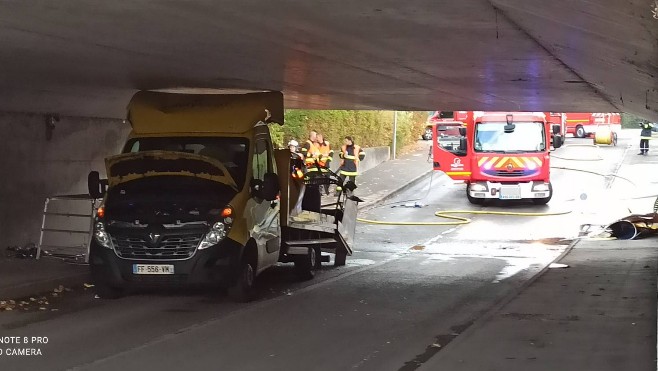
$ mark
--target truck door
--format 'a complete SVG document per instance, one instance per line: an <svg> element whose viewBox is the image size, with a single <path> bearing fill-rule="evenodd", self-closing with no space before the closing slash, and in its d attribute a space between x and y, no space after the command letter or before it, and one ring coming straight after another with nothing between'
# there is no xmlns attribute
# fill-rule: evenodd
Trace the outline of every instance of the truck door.
<svg viewBox="0 0 658 371"><path fill-rule="evenodd" d="M449 123L446 122L442 123L438 123L434 126L433 143L432 149L433 153L433 169L442 171L451 178L455 180L469 180L471 175L470 162L468 159L468 141L466 135L466 129L461 122L457 122Z"/></svg>
<svg viewBox="0 0 658 371"><path fill-rule="evenodd" d="M247 205L247 214L251 237L255 240L258 246L259 260L259 267L256 269L259 271L270 266L278 261L279 250L281 241L280 222L279 215L280 207L278 198L271 201L265 200L253 194ZM258 124L256 129L252 162L252 182L265 182L265 173L272 173L276 174L276 164L273 157L273 151L268 127L264 124Z"/></svg>

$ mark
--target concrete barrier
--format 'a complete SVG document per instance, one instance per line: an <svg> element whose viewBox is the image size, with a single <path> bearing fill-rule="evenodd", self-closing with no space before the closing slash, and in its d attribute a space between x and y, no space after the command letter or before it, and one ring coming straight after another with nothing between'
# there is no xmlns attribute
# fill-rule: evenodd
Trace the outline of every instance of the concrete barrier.
<svg viewBox="0 0 658 371"><path fill-rule="evenodd" d="M365 155L365 159L359 163L359 173L361 174L390 159L390 147L386 146L384 147L378 147L364 148ZM334 148L335 153L330 168L334 171L336 171L340 165L340 160L339 156L340 148Z"/></svg>

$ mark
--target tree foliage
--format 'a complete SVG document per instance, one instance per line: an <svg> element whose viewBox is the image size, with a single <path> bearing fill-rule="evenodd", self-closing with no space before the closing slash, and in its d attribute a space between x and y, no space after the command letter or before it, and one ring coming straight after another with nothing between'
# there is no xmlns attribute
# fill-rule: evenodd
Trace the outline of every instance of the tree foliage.
<svg viewBox="0 0 658 371"><path fill-rule="evenodd" d="M629 113L621 113L621 124L623 128L638 128L640 123L646 122L648 121L643 118Z"/></svg>
<svg viewBox="0 0 658 371"><path fill-rule="evenodd" d="M311 130L315 130L323 135L335 148L341 144L345 136L352 136L357 144L363 147L392 146L394 111L333 110L287 110L285 114L285 126L272 128L272 137L277 146L284 147L290 139L294 139L301 143L305 142ZM408 112L398 111L396 145L398 150L418 140L424 128L428 116L427 112Z"/></svg>

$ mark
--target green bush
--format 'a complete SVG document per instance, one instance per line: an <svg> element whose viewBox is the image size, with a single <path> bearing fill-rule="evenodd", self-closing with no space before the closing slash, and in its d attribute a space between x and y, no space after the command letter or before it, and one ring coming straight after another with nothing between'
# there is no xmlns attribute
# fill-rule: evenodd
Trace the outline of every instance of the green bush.
<svg viewBox="0 0 658 371"><path fill-rule="evenodd" d="M363 147L392 146L394 112L390 111L322 110L287 110L285 114L285 126L272 126L272 134L275 144L281 147L285 146L289 140L294 139L302 144L307 140L308 134L311 130L315 130L322 134L326 140L330 142L335 149L342 145L344 136L352 136L357 144ZM398 115L396 144L399 151L406 146L415 143L420 137L427 119L427 112L407 112L399 111Z"/></svg>
<svg viewBox="0 0 658 371"><path fill-rule="evenodd" d="M634 129L639 128L639 123L647 121L641 117L633 114L627 113L621 113L621 122L622 128L632 128Z"/></svg>

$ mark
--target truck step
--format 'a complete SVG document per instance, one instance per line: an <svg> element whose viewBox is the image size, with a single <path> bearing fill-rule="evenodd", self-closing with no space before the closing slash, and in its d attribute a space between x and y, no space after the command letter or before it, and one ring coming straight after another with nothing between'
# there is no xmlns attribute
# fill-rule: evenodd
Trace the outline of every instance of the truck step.
<svg viewBox="0 0 658 371"><path fill-rule="evenodd" d="M310 239L298 240L286 241L285 243L290 246L301 246L312 245L325 244L338 242L333 238L320 238L318 239Z"/></svg>

